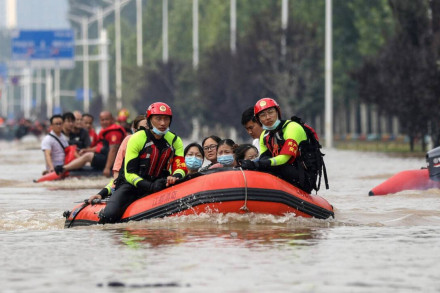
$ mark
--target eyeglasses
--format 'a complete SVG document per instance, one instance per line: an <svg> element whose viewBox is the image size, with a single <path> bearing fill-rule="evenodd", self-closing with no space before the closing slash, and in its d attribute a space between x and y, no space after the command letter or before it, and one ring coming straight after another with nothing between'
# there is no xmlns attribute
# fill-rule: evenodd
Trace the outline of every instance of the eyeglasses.
<svg viewBox="0 0 440 293"><path fill-rule="evenodd" d="M213 150L217 148L217 144L213 144L208 146L203 147L204 151Z"/></svg>
<svg viewBox="0 0 440 293"><path fill-rule="evenodd" d="M276 109L272 108L268 109L264 111L263 111L260 113L258 115L259 118L268 116L272 116L277 112Z"/></svg>

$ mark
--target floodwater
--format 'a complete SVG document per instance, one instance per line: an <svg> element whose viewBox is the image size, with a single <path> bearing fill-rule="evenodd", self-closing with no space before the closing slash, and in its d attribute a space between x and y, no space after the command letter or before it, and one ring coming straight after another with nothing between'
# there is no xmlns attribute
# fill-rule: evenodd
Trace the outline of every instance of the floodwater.
<svg viewBox="0 0 440 293"><path fill-rule="evenodd" d="M318 192L335 207L335 219L323 220L296 218L291 215L280 217L261 215L207 215L168 218L113 225L102 225L65 229L62 213L97 191L108 182L106 178L76 179L38 184L31 182L40 174L45 162L37 141L18 143L0 142L0 292L440 292L440 190L408 191L393 195L371 197L367 195L369 190L398 171L419 168L426 165L423 158L400 158L374 153L364 153L352 151L325 150L331 189Z"/></svg>

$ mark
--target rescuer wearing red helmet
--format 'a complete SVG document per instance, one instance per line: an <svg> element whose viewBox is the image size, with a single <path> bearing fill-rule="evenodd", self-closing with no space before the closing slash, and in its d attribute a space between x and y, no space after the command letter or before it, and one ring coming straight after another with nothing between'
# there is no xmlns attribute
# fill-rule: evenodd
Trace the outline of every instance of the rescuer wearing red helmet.
<svg viewBox="0 0 440 293"><path fill-rule="evenodd" d="M270 98L262 98L254 105L254 115L263 128L260 138L260 157L258 161L243 160L241 163L242 168L252 170L265 170L301 188L308 193L312 190L310 185L303 177L302 167L295 159L299 156L298 147L301 142L307 140L307 135L304 129L299 123L288 120L281 120L281 112L280 107L274 99Z"/></svg>
<svg viewBox="0 0 440 293"><path fill-rule="evenodd" d="M127 145L123 168L121 168L118 179L116 181L116 190L110 198L105 208L99 214L102 223L108 222L112 223L120 220L125 210L133 201L144 196L161 190L170 185L174 184L176 180L184 177L187 171L185 163L183 143L180 137L168 130L172 119L172 112L170 107L166 104L162 102L156 102L149 106L146 113L147 124L149 129L144 129L139 131L132 135ZM170 176L170 166L173 174Z"/></svg>

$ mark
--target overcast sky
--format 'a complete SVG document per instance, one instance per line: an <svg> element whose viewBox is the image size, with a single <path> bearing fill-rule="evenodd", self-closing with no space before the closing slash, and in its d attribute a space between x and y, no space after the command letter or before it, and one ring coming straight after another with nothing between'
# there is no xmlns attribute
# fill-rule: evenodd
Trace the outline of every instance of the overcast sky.
<svg viewBox="0 0 440 293"><path fill-rule="evenodd" d="M17 0L17 27L20 29L50 29L69 28L70 25L67 19L68 4L66 0ZM5 27L5 4L7 0L0 0L0 27Z"/></svg>

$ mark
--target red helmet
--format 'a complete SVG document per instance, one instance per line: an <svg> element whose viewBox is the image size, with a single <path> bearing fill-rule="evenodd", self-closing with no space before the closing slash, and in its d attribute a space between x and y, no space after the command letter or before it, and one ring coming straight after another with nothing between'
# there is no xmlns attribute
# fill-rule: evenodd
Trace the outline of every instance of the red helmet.
<svg viewBox="0 0 440 293"><path fill-rule="evenodd" d="M146 116L147 120L149 119L151 115L167 115L171 117L172 117L172 113L171 109L166 103L160 102L156 102L152 104L147 108Z"/></svg>
<svg viewBox="0 0 440 293"><path fill-rule="evenodd" d="M258 101L257 102L254 107L254 114L258 121L259 121L258 117L258 113L259 113L269 108L275 107L278 113L278 116L280 120L281 118L281 113L279 105L274 99L270 98L263 98Z"/></svg>
<svg viewBox="0 0 440 293"><path fill-rule="evenodd" d="M123 122L127 121L127 120L130 115L129 111L125 108L122 109L118 112L117 121Z"/></svg>

